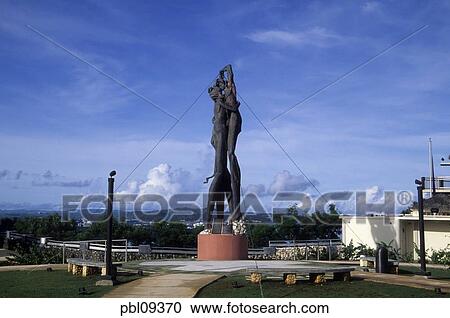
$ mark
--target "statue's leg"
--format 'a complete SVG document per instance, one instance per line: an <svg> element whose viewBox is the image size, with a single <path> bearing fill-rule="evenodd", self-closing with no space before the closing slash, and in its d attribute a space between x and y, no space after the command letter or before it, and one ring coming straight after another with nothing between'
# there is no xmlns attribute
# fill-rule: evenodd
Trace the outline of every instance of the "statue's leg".
<svg viewBox="0 0 450 318"><path fill-rule="evenodd" d="M225 186L223 190L226 196L226 199L228 203L228 207L231 215L234 208L233 195L231 187L231 178L230 173L227 168L227 170L225 174L225 179L224 184ZM222 233L226 233L227 234L232 233L231 220L230 216L229 215L227 219L224 223L222 230Z"/></svg>
<svg viewBox="0 0 450 318"><path fill-rule="evenodd" d="M226 195L226 200L227 200L230 212L232 211L233 201L232 197L233 198L231 186L231 178L230 173L227 168L226 175L226 181L224 182L225 188L224 186L224 191Z"/></svg>
<svg viewBox="0 0 450 318"><path fill-rule="evenodd" d="M220 192L216 193L216 219L219 221L217 222L223 223L224 215L224 201L225 197L223 192Z"/></svg>
<svg viewBox="0 0 450 318"><path fill-rule="evenodd" d="M207 229L211 229L212 225L213 212L216 205L217 199L218 201L217 194L218 188L217 190L218 180L217 175L215 175L209 189L208 195L207 210L207 214L206 227Z"/></svg>
<svg viewBox="0 0 450 318"><path fill-rule="evenodd" d="M216 210L216 215L215 219L222 224L224 217L224 204L225 196L223 188L227 178L227 146L226 148L227 129L225 123L226 119L224 111L220 108L221 112L216 114L215 117L213 136L215 151L215 161L214 178L209 189L207 212L207 225L211 230L213 221L213 217L214 207Z"/></svg>
<svg viewBox="0 0 450 318"><path fill-rule="evenodd" d="M229 157L231 169L231 185L232 199L233 205L232 203L233 210L229 211L231 212L230 218L231 222L240 218L241 217L240 204L240 190L241 184L240 182L241 178L240 169L236 155L233 152Z"/></svg>
<svg viewBox="0 0 450 318"><path fill-rule="evenodd" d="M219 221L220 228L223 223L224 215L224 205L225 195L224 190L228 172L227 167L227 142L228 130L226 122L227 122L227 111L216 102L214 108L213 130L212 137L212 144L215 150L214 178L209 189L207 208L207 227L215 231L215 225ZM216 209L216 212L215 223L213 215L214 209Z"/></svg>
<svg viewBox="0 0 450 318"><path fill-rule="evenodd" d="M230 220L233 221L238 219L241 217L240 204L240 198L241 176L240 169L237 157L235 153L238 135L240 133L241 129L242 120L239 112L231 112L229 121L227 146L228 150L228 156L230 164L231 186L233 206L233 210L231 211Z"/></svg>
<svg viewBox="0 0 450 318"><path fill-rule="evenodd" d="M214 234L221 234L224 221L224 193L219 191L216 195L216 214L212 222L211 232Z"/></svg>

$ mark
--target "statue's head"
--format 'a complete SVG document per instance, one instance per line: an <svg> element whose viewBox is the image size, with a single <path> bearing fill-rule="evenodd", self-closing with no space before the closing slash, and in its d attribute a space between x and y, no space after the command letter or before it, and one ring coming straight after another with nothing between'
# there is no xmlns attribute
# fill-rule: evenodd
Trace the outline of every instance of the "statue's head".
<svg viewBox="0 0 450 318"><path fill-rule="evenodd" d="M216 79L216 83L215 85L221 89L224 89L226 86L226 84L223 78L221 77L220 77Z"/></svg>
<svg viewBox="0 0 450 318"><path fill-rule="evenodd" d="M208 90L209 95L212 100L215 101L221 96L221 89L216 85L211 87Z"/></svg>

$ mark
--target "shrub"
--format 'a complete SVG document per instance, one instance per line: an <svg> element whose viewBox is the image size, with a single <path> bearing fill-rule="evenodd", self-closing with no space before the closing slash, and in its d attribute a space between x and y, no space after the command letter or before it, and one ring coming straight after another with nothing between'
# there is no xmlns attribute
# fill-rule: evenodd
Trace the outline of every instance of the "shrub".
<svg viewBox="0 0 450 318"><path fill-rule="evenodd" d="M60 249L51 247L44 247L34 243L30 244L23 244L16 246L15 251L15 257L7 257L8 261L11 263L22 265L41 264L53 264L62 262L62 254Z"/></svg>
<svg viewBox="0 0 450 318"><path fill-rule="evenodd" d="M375 250L372 248L371 248L366 244L359 243L358 247L356 247L356 258L358 258L363 255L366 256L375 256Z"/></svg>
<svg viewBox="0 0 450 318"><path fill-rule="evenodd" d="M352 239L348 245L344 244L340 251L341 257L341 259L348 260L354 260L359 259L360 255L370 256L374 256L375 254L375 250L366 244L359 243L357 247L353 244L353 240Z"/></svg>
<svg viewBox="0 0 450 318"><path fill-rule="evenodd" d="M440 264L448 266L450 266L450 249L448 246L447 248L438 250L431 250L431 254L430 259L432 263L436 264Z"/></svg>
<svg viewBox="0 0 450 318"><path fill-rule="evenodd" d="M400 252L400 248L396 248L392 246L393 240L391 240L388 244L384 242L377 243L377 248L384 247L388 250L388 255L389 259L393 259L397 260L401 259Z"/></svg>
<svg viewBox="0 0 450 318"><path fill-rule="evenodd" d="M341 258L345 260L350 260L354 259L356 248L353 243L353 241L352 239L348 245L344 244L343 245L340 252L341 252Z"/></svg>
<svg viewBox="0 0 450 318"><path fill-rule="evenodd" d="M399 259L403 262L409 263L413 263L414 261L414 253L412 252L402 255L401 254Z"/></svg>

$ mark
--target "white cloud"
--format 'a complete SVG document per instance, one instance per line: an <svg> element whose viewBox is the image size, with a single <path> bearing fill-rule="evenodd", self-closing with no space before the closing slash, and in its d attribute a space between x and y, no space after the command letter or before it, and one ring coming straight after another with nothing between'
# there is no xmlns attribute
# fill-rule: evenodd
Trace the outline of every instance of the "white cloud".
<svg viewBox="0 0 450 318"><path fill-rule="evenodd" d="M371 186L373 187L369 187L366 191L366 198L367 202L379 203L384 201L384 189L378 186Z"/></svg>
<svg viewBox="0 0 450 318"><path fill-rule="evenodd" d="M307 189L311 186L310 182L306 180L303 176L296 175L292 175L288 170L284 170L275 175L274 179L268 189L268 194L274 194L280 191L303 191ZM316 180L311 180L315 185L318 183Z"/></svg>
<svg viewBox="0 0 450 318"><path fill-rule="evenodd" d="M152 193L157 193L168 196L181 191L184 187L183 183L183 176L188 177L190 176L190 173L181 169L177 170L172 170L170 165L166 164L161 164L151 169L148 173L147 179L144 183L139 186L139 194Z"/></svg>
<svg viewBox="0 0 450 318"><path fill-rule="evenodd" d="M175 169L166 163L161 163L148 171L146 180L132 180L127 183L127 188L119 193L154 194L160 194L167 198L174 194L178 193L200 191L207 191L207 186L204 186L202 178L184 169ZM303 176L293 175L288 171L284 170L275 175L269 187L267 187L263 184L250 184L243 187L243 194L248 193L253 193L261 197L270 196L279 191L304 191L312 186ZM319 183L315 180L311 181L316 185Z"/></svg>
<svg viewBox="0 0 450 318"><path fill-rule="evenodd" d="M259 196L264 196L266 193L266 188L264 184L250 184L244 189L244 193L251 193L255 194Z"/></svg>
<svg viewBox="0 0 450 318"><path fill-rule="evenodd" d="M192 173L183 169L173 169L168 163L162 163L148 170L147 179L144 181L138 181L134 180L129 182L126 190L119 192L122 193L136 193L140 195L145 194L159 194L164 196L167 198L176 193L188 192L196 190L200 190L198 186L202 184L200 180L194 177Z"/></svg>
<svg viewBox="0 0 450 318"><path fill-rule="evenodd" d="M362 11L366 13L370 13L375 12L380 10L380 3L373 1L367 1L369 2L365 2L362 6Z"/></svg>
<svg viewBox="0 0 450 318"><path fill-rule="evenodd" d="M278 45L299 46L309 45L323 47L331 46L336 44L342 40L342 37L333 32L321 27L315 27L308 30L302 31L295 31L273 30L259 31L246 35L247 38L254 42L266 44Z"/></svg>

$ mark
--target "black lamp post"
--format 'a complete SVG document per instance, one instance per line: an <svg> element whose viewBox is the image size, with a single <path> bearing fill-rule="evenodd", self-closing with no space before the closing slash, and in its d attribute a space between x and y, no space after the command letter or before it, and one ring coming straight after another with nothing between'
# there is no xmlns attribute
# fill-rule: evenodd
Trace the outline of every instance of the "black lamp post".
<svg viewBox="0 0 450 318"><path fill-rule="evenodd" d="M420 259L420 274L426 276L430 276L430 273L426 271L426 255L425 244L424 221L424 216L423 195L423 191L425 184L425 179L423 176L420 180L415 179L415 184L417 185L418 197L418 206L419 222L418 220L419 228L419 236L420 244L419 249L420 249L419 253Z"/></svg>
<svg viewBox="0 0 450 318"><path fill-rule="evenodd" d="M116 175L116 171L111 171L109 175L108 182L108 188L107 211L107 228L106 249L106 253L105 257L106 265L106 276L110 279L115 281L115 274L113 266L112 257L112 242L113 220L113 207L114 185L114 176Z"/></svg>

